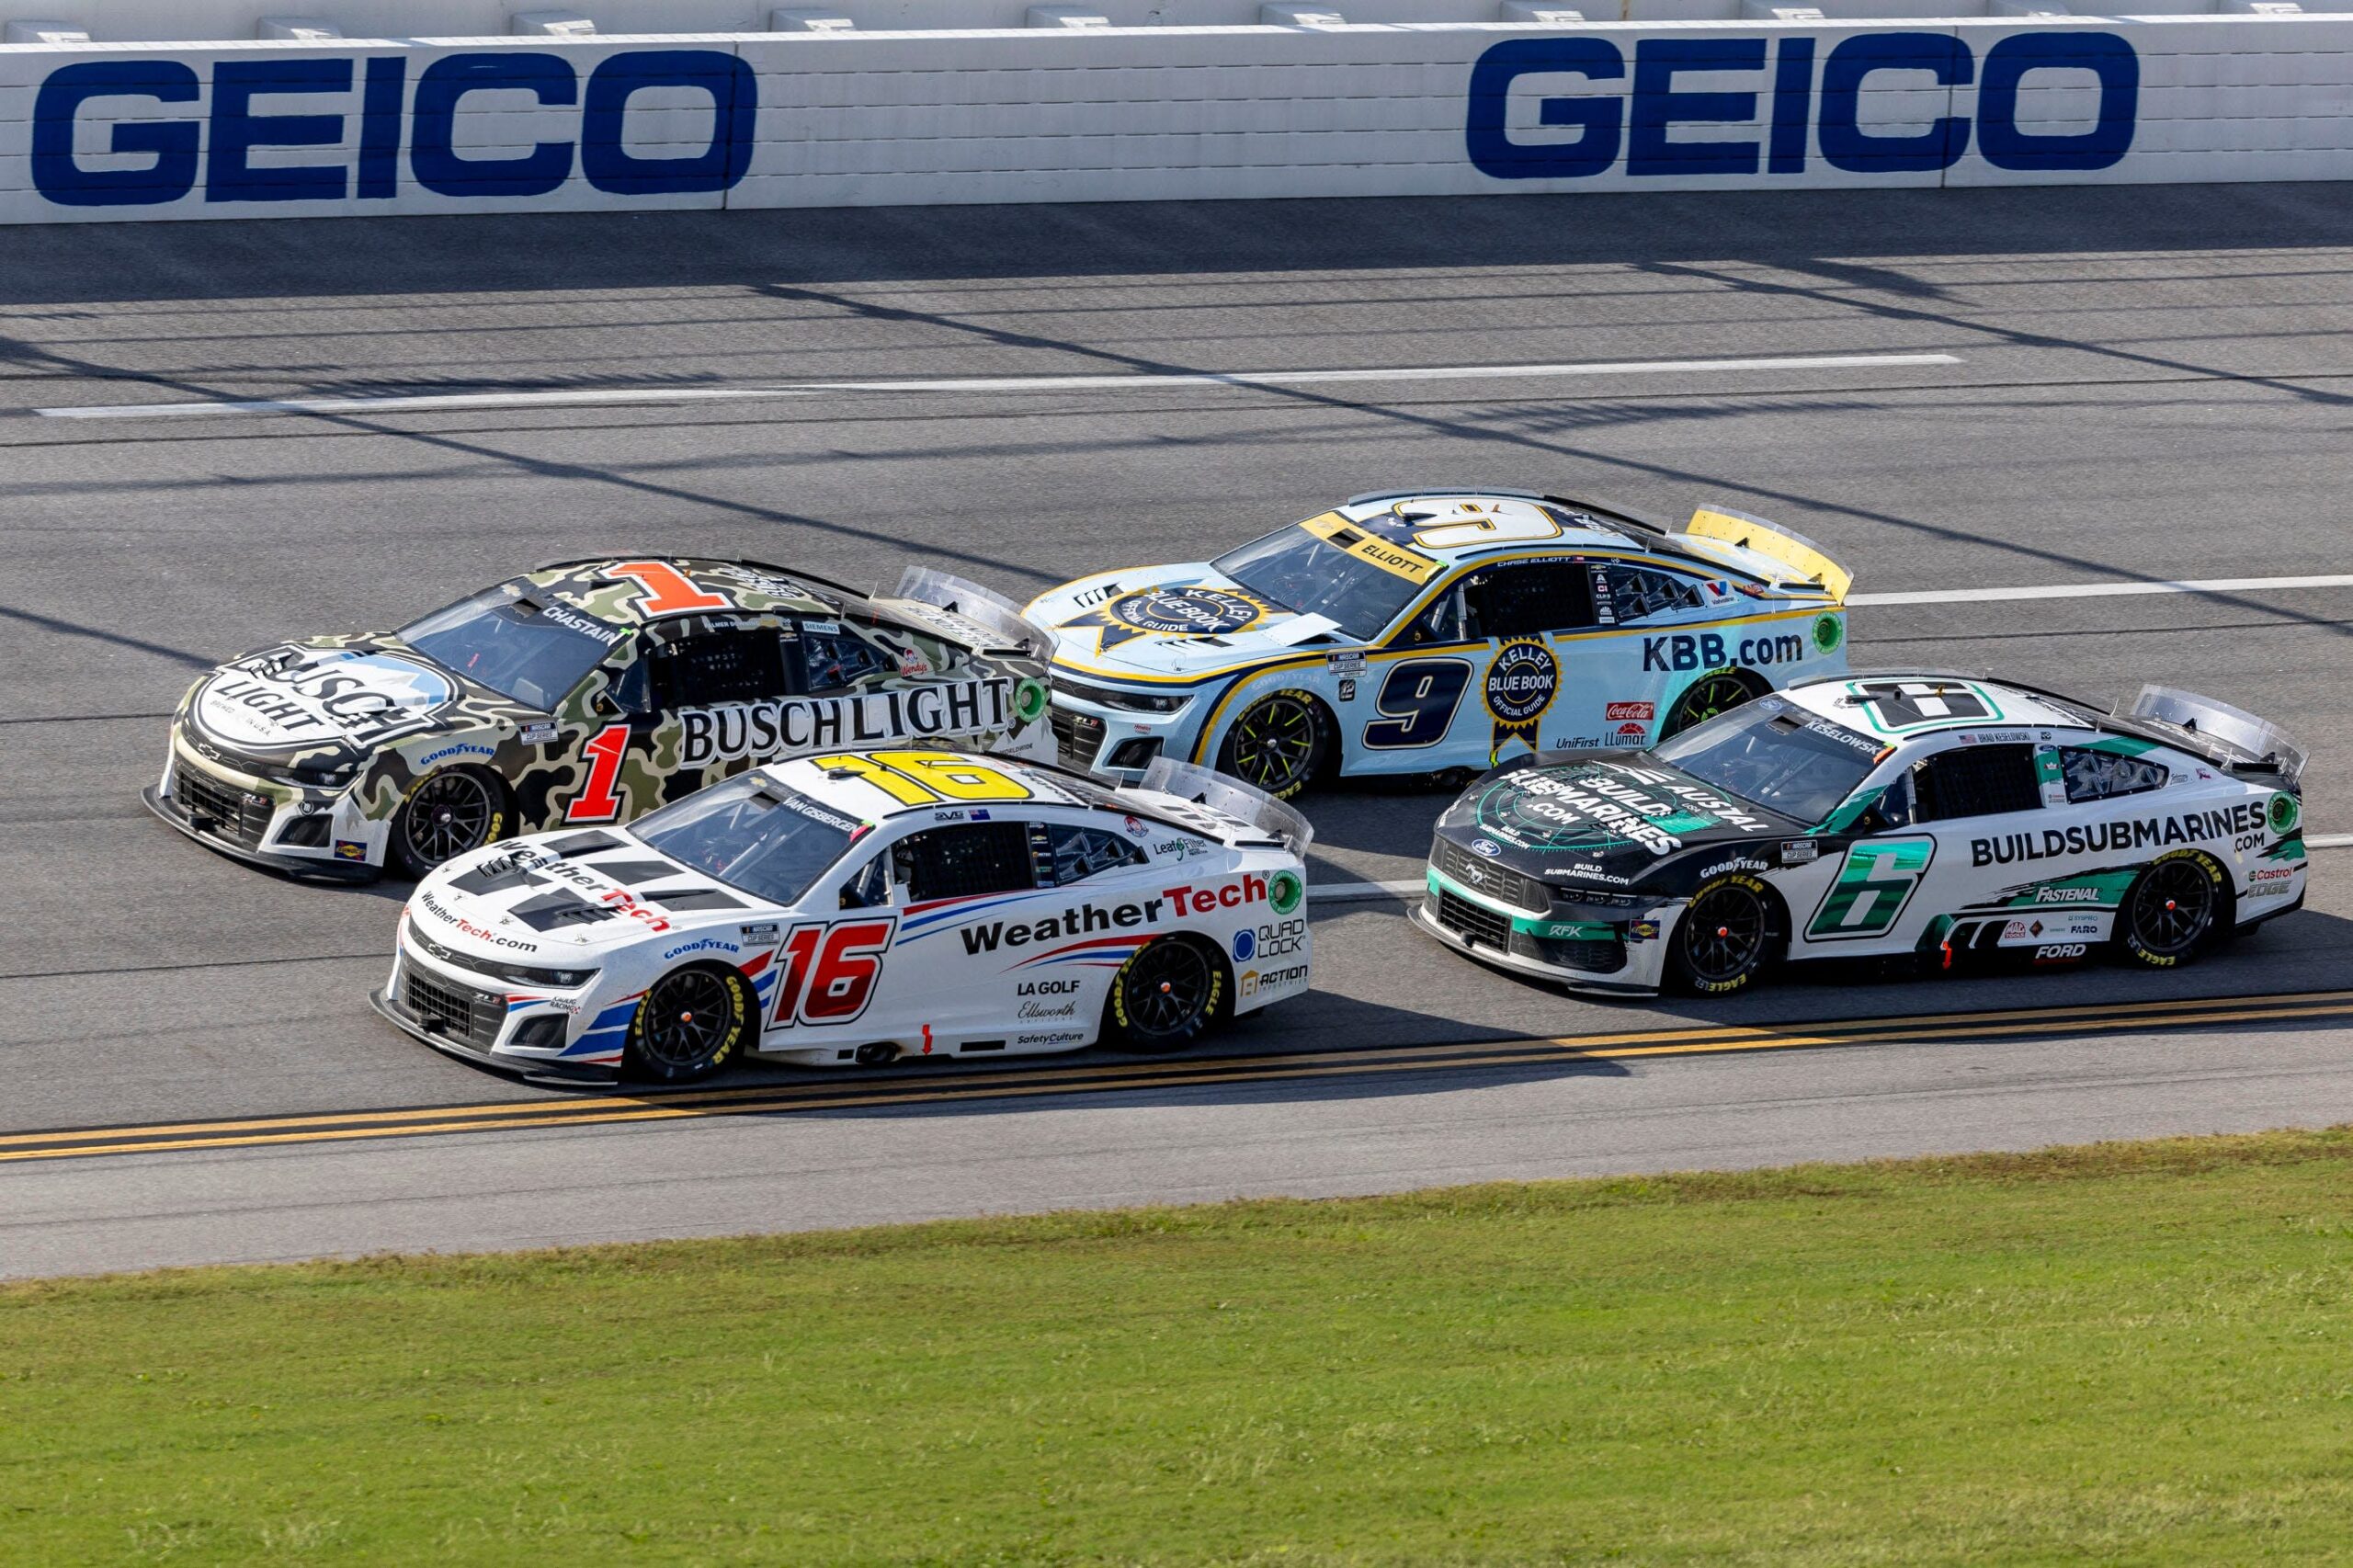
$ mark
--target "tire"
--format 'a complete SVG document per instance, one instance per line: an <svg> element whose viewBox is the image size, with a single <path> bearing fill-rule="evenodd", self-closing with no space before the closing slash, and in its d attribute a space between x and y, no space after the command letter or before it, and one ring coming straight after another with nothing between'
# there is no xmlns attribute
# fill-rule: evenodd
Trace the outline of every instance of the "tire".
<svg viewBox="0 0 2353 1568"><path fill-rule="evenodd" d="M428 775L412 786L393 824L391 836L392 858L406 876L418 879L443 862L496 841L505 833L507 818L506 789L496 778L475 768L457 767Z"/></svg>
<svg viewBox="0 0 2353 1568"><path fill-rule="evenodd" d="M1662 741L1754 699L1765 689L1755 677L1737 670L1718 670L1704 675L1688 686L1670 708L1657 737Z"/></svg>
<svg viewBox="0 0 2353 1568"><path fill-rule="evenodd" d="M1330 750L1330 727L1319 702L1307 693L1285 688L1256 700L1234 721L1220 748L1217 768L1279 799L1288 799L1304 790L1323 770Z"/></svg>
<svg viewBox="0 0 2353 1568"><path fill-rule="evenodd" d="M2126 960L2146 968L2168 969L2188 962L2229 927L2232 896L2227 875L2220 864L2200 850L2177 850L2153 859L2128 890L2118 911L2115 947Z"/></svg>
<svg viewBox="0 0 2353 1568"><path fill-rule="evenodd" d="M1701 995L1726 994L1746 987L1769 970L1778 958L1785 937L1778 901L1768 885L1755 876L1734 871L1708 881L1696 891L1675 931L1669 969L1679 988Z"/></svg>
<svg viewBox="0 0 2353 1568"><path fill-rule="evenodd" d="M1214 1019L1224 999L1225 973L1222 962L1199 944L1179 936L1154 939L1133 954L1113 976L1107 1004L1114 1039L1128 1051L1151 1054L1177 1051L1199 1037Z"/></svg>
<svg viewBox="0 0 2353 1568"><path fill-rule="evenodd" d="M650 986L631 1022L623 1056L623 1075L642 1081L676 1085L699 1081L718 1073L739 1055L744 1036L755 1014L752 988L737 971L712 966L691 966L671 971Z"/></svg>

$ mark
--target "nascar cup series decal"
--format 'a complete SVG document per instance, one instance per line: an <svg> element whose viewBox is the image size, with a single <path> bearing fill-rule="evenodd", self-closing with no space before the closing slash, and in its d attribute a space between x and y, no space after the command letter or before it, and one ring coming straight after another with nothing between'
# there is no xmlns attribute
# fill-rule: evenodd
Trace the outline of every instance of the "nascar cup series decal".
<svg viewBox="0 0 2353 1568"><path fill-rule="evenodd" d="M1253 597L1228 590L1190 586L1147 590L1125 595L1063 624L1063 629L1094 627L1102 629L1099 648L1105 652L1138 636L1203 636L1225 634L1252 629L1271 613L1271 607Z"/></svg>
<svg viewBox="0 0 2353 1568"><path fill-rule="evenodd" d="M436 714L457 697L454 683L440 672L414 660L391 653L280 649L236 663L209 683L195 710L203 731L233 745L259 752L342 743L364 750L430 726Z"/></svg>
<svg viewBox="0 0 2353 1568"><path fill-rule="evenodd" d="M1559 687L1559 666L1552 652L1540 642L1529 640L1506 642L1489 667L1484 681L1484 702L1494 722L1490 758L1491 765L1510 741L1516 739L1540 752L1537 731Z"/></svg>

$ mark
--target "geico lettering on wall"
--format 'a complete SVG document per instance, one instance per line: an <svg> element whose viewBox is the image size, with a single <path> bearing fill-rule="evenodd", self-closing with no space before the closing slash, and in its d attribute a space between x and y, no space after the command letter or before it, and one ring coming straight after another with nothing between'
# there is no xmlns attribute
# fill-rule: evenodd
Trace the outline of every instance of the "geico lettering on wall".
<svg viewBox="0 0 2353 1568"><path fill-rule="evenodd" d="M546 195L577 175L595 189L620 196L721 191L743 179L757 138L757 85L750 66L732 53L711 50L640 50L608 55L582 77L573 60L554 51L503 51L446 54L424 65L410 86L410 59L397 52L358 58L221 59L208 85L190 64L169 59L78 62L48 74L35 97L29 167L35 188L51 202L68 207L136 207L173 203L200 189L205 203L391 199L404 179L445 198L513 198ZM572 136L488 153L465 148L457 130L471 96L494 92L578 113ZM631 97L646 89L688 89L709 96L712 118L707 144L680 156L643 157L625 142ZM104 153L145 157L138 167L94 166L76 152L77 126L86 119L105 129ZM334 159L287 165L277 149L337 148ZM188 107L186 117L145 118L142 103Z"/></svg>
<svg viewBox="0 0 2353 1568"><path fill-rule="evenodd" d="M1975 143L1980 155L1995 167L2017 171L2086 171L2109 167L2124 158L2133 141L2141 65L2131 44L2114 32L2023 32L1994 43L1980 64L1967 41L1948 32L1904 31L1854 35L1835 45L1817 67L1814 38L1784 35L1769 49L1766 39L1651 38L1635 44L1629 91L1569 91L1573 85L1625 83L1631 72L1624 51L1608 38L1569 37L1509 40L1485 51L1472 72L1465 134L1467 155L1481 172L1500 180L1594 176L1621 165L1629 176L1805 174L1813 157L1848 174L1889 174L1949 169ZM1895 135L1866 127L1861 111L1867 82L1880 73L1902 74L1901 85L1976 86L1976 116L1939 116L1916 131ZM2098 108L2089 128L2058 134L2022 130L2018 108L2021 85L2036 72L2088 73L2098 85ZM1730 73L1752 75L1756 85L1739 92L1678 90L1677 76L1699 72L1720 85ZM1714 140L1669 136L1677 129L1761 123L1762 134ZM1512 126L1512 99L1535 90L1535 127ZM1536 131L1576 134L1551 140L1532 139Z"/></svg>

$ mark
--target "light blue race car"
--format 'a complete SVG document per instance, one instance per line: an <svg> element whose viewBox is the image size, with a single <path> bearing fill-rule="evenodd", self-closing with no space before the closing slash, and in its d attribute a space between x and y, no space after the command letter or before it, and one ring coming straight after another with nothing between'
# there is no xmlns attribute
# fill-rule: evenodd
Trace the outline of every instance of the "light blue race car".
<svg viewBox="0 0 2353 1568"><path fill-rule="evenodd" d="M1581 502L1520 492L1448 490L1370 494L1203 562L1135 568L1081 578L1038 597L1022 613L1051 636L1051 722L1064 765L1132 782L1158 757L1211 766L1280 798L1326 776L1484 770L1519 751L1647 745L1790 680L1844 672L1848 572L1800 535L1739 513L1704 507L1677 533Z"/></svg>

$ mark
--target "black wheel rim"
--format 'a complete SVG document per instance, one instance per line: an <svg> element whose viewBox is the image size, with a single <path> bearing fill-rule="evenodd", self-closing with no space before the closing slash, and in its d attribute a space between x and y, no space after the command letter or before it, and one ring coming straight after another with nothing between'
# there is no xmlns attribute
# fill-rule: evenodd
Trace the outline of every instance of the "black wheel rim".
<svg viewBox="0 0 2353 1568"><path fill-rule="evenodd" d="M1747 686L1735 676L1725 675L1705 677L1688 690L1677 703L1666 733L1676 733L1712 718L1748 700L1750 695Z"/></svg>
<svg viewBox="0 0 2353 1568"><path fill-rule="evenodd" d="M649 991L642 1005L641 1049L649 1061L672 1069L690 1069L705 1062L722 1046L735 1026L735 1000L723 979L707 971L688 970L664 978Z"/></svg>
<svg viewBox="0 0 2353 1568"><path fill-rule="evenodd" d="M487 840L494 810L488 785L463 771L435 775L420 785L410 798L404 829L409 848L422 861L435 865L480 846Z"/></svg>
<svg viewBox="0 0 2353 1568"><path fill-rule="evenodd" d="M2144 949L2163 956L2177 956L2190 949L2202 937L2211 918L2214 903L2213 886L2207 873L2192 860L2167 862L2154 869L2143 881L2133 903L2134 930Z"/></svg>
<svg viewBox="0 0 2353 1568"><path fill-rule="evenodd" d="M1123 1010L1128 1028L1142 1037L1156 1039L1177 1035L1191 1025L1208 1006L1212 983L1207 960L1188 943L1164 941L1138 955L1121 981Z"/></svg>
<svg viewBox="0 0 2353 1568"><path fill-rule="evenodd" d="M1687 913L1683 926L1684 955L1696 979L1719 984L1736 979L1754 966L1763 950L1768 935L1765 911L1756 897L1738 888L1722 888L1702 893Z"/></svg>
<svg viewBox="0 0 2353 1568"><path fill-rule="evenodd" d="M1234 774L1261 790L1276 794L1304 782L1313 761L1316 744L1315 720L1305 705L1294 698L1274 697L1254 705L1237 723L1233 743Z"/></svg>

